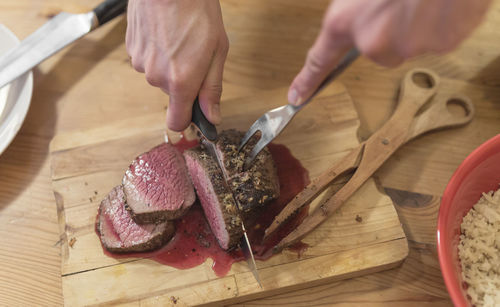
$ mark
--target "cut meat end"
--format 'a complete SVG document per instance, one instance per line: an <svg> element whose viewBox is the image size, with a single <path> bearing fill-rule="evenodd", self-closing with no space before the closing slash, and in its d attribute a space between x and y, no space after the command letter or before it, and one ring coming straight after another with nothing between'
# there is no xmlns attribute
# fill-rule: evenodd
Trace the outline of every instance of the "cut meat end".
<svg viewBox="0 0 500 307"><path fill-rule="evenodd" d="M242 132L232 129L228 130L225 130L219 133L218 138L216 142L216 149L221 160L222 166L229 178L231 178L239 174L243 171L243 167L246 155L244 151L238 151L239 143L244 135ZM251 138L248 144L244 149L251 147L255 144L254 138Z"/></svg>
<svg viewBox="0 0 500 307"><path fill-rule="evenodd" d="M218 150L225 170L229 177L231 188L235 198L239 203L243 212L249 213L269 203L270 201L279 197L280 190L277 169L271 154L266 147L259 153L248 170L243 171L243 165L246 158L256 141L252 138L242 151L238 151L238 146L245 133L235 130L226 130L219 133L219 138L216 144L216 150Z"/></svg>
<svg viewBox="0 0 500 307"><path fill-rule="evenodd" d="M240 217L233 197L231 191L225 186L222 173L213 157L209 156L200 146L184 152L187 168L201 204L204 210L206 217L214 235L223 249L228 250L234 248L239 242L243 234Z"/></svg>
<svg viewBox="0 0 500 307"><path fill-rule="evenodd" d="M106 249L112 252L118 253L131 252L139 252L150 251L159 248L165 244L172 238L175 233L175 227L173 222L168 221L157 224L148 224L140 225L134 222L125 207L126 203L122 186L121 185L112 189L110 193L102 201L100 205L99 210L97 229L100 235L101 242Z"/></svg>
<svg viewBox="0 0 500 307"><path fill-rule="evenodd" d="M134 220L138 223L157 223L164 220L169 220L176 219L184 215L196 199L194 189L188 175L184 160L181 153L169 143L164 143L137 157L132 163L127 170L123 179L123 185L128 207Z"/></svg>

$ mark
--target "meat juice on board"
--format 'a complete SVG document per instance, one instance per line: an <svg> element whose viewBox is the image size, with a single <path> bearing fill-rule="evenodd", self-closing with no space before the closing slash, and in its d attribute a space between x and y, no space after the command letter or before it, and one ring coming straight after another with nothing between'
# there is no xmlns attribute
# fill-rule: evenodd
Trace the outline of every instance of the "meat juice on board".
<svg viewBox="0 0 500 307"><path fill-rule="evenodd" d="M203 264L207 258L213 259L213 269L217 276L225 276L230 269L233 263L244 260L244 256L239 248L228 252L220 248L215 237L212 233L201 206L197 200L186 215L175 221L176 227L176 233L173 239L166 245L160 249L152 252L144 252L120 254L111 253L103 247L105 254L112 257L121 258L139 257L152 259L160 263L180 269L187 269ZM298 226L308 214L308 207L304 208L277 231L274 235L263 242L264 231L271 223L276 215L310 182L308 172L292 154L286 146L278 144L269 144L268 148L272 155L276 165L280 184L280 197L272 201L265 207L254 225L247 225L249 238L253 249L255 258L259 260L268 260L272 255L272 248L283 238ZM181 152L198 145L198 141L181 138L174 146ZM299 242L290 248L300 255L307 248L306 244Z"/></svg>

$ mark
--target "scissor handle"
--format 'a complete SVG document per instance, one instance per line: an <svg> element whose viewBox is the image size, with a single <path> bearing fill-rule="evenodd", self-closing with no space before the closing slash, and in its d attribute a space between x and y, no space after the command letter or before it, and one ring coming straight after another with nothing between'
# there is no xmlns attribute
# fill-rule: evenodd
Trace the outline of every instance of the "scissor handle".
<svg viewBox="0 0 500 307"><path fill-rule="evenodd" d="M440 96L438 95L434 98L431 106L416 117L408 134L406 142L425 133L436 130L461 126L469 123L473 118L475 114L475 108L469 97L461 94L452 94L450 95ZM450 111L451 106L457 106L462 108L463 112L459 114Z"/></svg>
<svg viewBox="0 0 500 307"><path fill-rule="evenodd" d="M401 109L406 110L405 113L411 113L407 115L411 121L415 115L429 100L429 99L435 95L440 84L440 79L438 75L429 69L421 68L415 68L406 73L401 83L398 100L398 105L394 114L391 119L397 116L397 114Z"/></svg>
<svg viewBox="0 0 500 307"><path fill-rule="evenodd" d="M417 68L407 72L402 81L401 85L398 105L395 112L388 121L365 142L365 146L364 153L359 164L359 168L346 186L350 186L349 190L345 192L347 198L365 182L394 152L411 138L412 128L419 113L436 93L440 80L438 76L431 70L421 68Z"/></svg>

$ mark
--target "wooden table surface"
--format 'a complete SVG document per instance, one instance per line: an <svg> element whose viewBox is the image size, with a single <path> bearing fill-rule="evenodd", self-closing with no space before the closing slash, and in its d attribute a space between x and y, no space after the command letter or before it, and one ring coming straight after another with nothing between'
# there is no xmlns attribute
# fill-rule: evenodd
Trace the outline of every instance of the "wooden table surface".
<svg viewBox="0 0 500 307"><path fill-rule="evenodd" d="M426 67L434 70L443 77L443 90L467 93L476 104L477 116L468 127L426 135L403 147L377 172L376 177L394 201L411 247L409 256L401 267L383 272L248 302L248 305L299 306L322 305L451 305L440 271L436 252L435 229L440 197L452 173L460 163L475 147L500 132L500 1L495 1L483 25L454 52L445 56L426 55L410 61L395 69L385 69L363 58L356 61L341 78L354 100L362 121L360 136L366 138L389 117L393 108L399 81L404 73L412 67ZM142 76L130 67L124 44L126 20L122 17L80 40L40 65L34 71L34 90L31 108L20 132L11 145L0 157L0 305L62 305L60 269L60 243L55 201L51 186L48 153L50 140L56 133L100 127L101 123L125 116L123 109L138 115L164 111L168 99L160 90L150 87ZM323 12L329 1L270 0L222 0L224 18L231 45L224 76L224 99L288 85L301 66L308 48L312 43L320 25ZM1 0L0 5L0 21L22 39L59 11L86 12L100 1L26 0ZM121 63L114 72L102 68L105 60ZM113 84L113 75L127 75L128 84ZM78 86L85 79L86 87Z"/></svg>

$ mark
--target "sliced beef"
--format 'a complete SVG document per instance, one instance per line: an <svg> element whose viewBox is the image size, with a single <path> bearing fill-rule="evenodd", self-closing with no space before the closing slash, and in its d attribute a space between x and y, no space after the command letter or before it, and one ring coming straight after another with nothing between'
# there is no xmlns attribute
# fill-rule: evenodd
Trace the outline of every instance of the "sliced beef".
<svg viewBox="0 0 500 307"><path fill-rule="evenodd" d="M184 155L187 167L206 217L211 228L221 247L226 250L230 249L236 246L243 234L241 226L241 222L234 199L229 189L224 183L222 173L215 161L202 147L198 147L185 151Z"/></svg>
<svg viewBox="0 0 500 307"><path fill-rule="evenodd" d="M277 174L277 170L271 155L267 148L260 153L251 167L247 171L242 170L246 152L238 152L237 147L244 133L233 130L228 130L220 133L215 149L219 151L224 166L229 177L228 186L225 185L222 172L218 166L215 158L210 155L203 145L184 152L187 167L208 221L222 248L229 249L235 246L240 241L242 234L240 216L246 221L250 218L269 202L279 196L279 182ZM238 213L236 202L239 202L242 212Z"/></svg>
<svg viewBox="0 0 500 307"><path fill-rule="evenodd" d="M255 143L256 139L252 139L244 149L238 153L238 146L244 134L245 133L235 130L226 130L220 133L219 138L216 144L216 148L220 153L220 157L228 175L232 191L240 205L242 210L249 213L266 204L272 200L278 198L280 189L276 166L269 150L265 148L259 153L248 170L243 171L243 165L246 158Z"/></svg>
<svg viewBox="0 0 500 307"><path fill-rule="evenodd" d="M140 225L134 222L129 213L125 208L125 195L121 185L112 189L105 199L100 203L97 227L101 241L106 249L112 252L120 253L127 252L135 252L150 251L158 248L165 244L172 238L175 233L174 223L169 221L157 224L146 224Z"/></svg>
<svg viewBox="0 0 500 307"><path fill-rule="evenodd" d="M188 175L184 160L181 153L174 147L170 144L164 143L137 157L132 163L127 170L123 179L123 185L128 207L134 220L138 223L157 223L166 220L176 219L185 214L196 199L194 189Z"/></svg>

